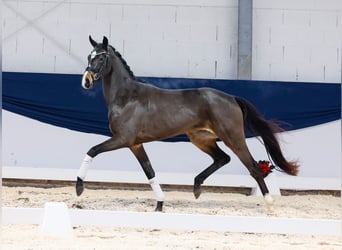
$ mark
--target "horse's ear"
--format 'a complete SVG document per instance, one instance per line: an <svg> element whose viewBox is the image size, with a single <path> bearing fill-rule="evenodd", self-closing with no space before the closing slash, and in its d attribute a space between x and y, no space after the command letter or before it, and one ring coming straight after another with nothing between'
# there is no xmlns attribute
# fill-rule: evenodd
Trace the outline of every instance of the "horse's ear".
<svg viewBox="0 0 342 250"><path fill-rule="evenodd" d="M99 44L98 43L92 39L91 35L89 35L89 40L92 46L95 47Z"/></svg>
<svg viewBox="0 0 342 250"><path fill-rule="evenodd" d="M107 50L108 44L108 40L106 36L103 37L102 45L103 49Z"/></svg>

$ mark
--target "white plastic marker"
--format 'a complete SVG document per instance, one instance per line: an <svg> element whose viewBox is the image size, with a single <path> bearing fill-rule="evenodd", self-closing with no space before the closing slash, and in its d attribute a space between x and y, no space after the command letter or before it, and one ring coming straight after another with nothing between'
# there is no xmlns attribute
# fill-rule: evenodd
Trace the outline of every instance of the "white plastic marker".
<svg viewBox="0 0 342 250"><path fill-rule="evenodd" d="M73 232L71 224L69 211L67 205L63 202L46 202L44 206L44 213L43 220L41 224L40 229L41 234L46 236L65 237L73 237Z"/></svg>

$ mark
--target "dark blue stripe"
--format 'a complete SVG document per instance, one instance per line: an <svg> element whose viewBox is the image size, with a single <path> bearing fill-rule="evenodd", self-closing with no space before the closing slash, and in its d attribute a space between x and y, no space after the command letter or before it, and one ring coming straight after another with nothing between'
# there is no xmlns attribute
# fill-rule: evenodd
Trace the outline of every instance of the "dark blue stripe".
<svg viewBox="0 0 342 250"><path fill-rule="evenodd" d="M97 84L93 90L83 90L81 86L81 75L65 74L24 73L3 72L3 109L16 113L50 124L78 131L111 136L108 128L107 111L103 98L101 84ZM340 119L341 115L341 84L257 81L223 80L200 79L166 78L144 77L142 79L161 88L175 89L182 88L212 87L233 95L241 96L253 103L266 118L280 121L285 129L290 130L308 127ZM186 136L179 136L168 140L173 141L187 140Z"/></svg>

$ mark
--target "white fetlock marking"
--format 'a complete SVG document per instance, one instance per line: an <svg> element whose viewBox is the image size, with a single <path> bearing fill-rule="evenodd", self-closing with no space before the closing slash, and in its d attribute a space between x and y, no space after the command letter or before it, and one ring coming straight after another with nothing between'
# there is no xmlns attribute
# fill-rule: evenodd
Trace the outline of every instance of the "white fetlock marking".
<svg viewBox="0 0 342 250"><path fill-rule="evenodd" d="M269 194L265 194L264 199L267 207L269 211L269 212L273 213L274 211L273 207L274 201L271 195Z"/></svg>
<svg viewBox="0 0 342 250"><path fill-rule="evenodd" d="M77 176L83 180L85 179L86 175L93 158L87 155L86 155L82 162L80 169L78 171Z"/></svg>
<svg viewBox="0 0 342 250"><path fill-rule="evenodd" d="M149 180L149 185L150 183L151 187L155 194L157 199L157 201L164 201L164 194L160 186L155 177Z"/></svg>

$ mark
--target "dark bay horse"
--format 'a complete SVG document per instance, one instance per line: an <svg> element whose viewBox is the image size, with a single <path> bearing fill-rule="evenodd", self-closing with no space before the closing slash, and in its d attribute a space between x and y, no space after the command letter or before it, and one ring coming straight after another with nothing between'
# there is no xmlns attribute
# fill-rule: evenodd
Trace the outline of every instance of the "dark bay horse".
<svg viewBox="0 0 342 250"><path fill-rule="evenodd" d="M149 181L157 199L156 211L162 211L164 196L142 143L169 138L181 134L186 134L192 143L205 153L211 156L214 162L194 178L194 194L197 199L201 193L201 185L210 175L230 161L230 157L218 147L216 142L218 138L235 153L248 170L251 175L256 181L264 196L267 207L271 209L274 204L264 180L265 175L251 155L246 144L244 128L248 129L254 134L261 137L268 153L278 168L290 175L296 175L298 170L298 163L285 160L275 134L283 130L274 123L263 118L251 103L241 98L227 94L211 88L204 88L180 90L171 90L161 89L141 81L136 78L121 55L114 48L108 44L108 39L104 36L102 43L98 43L88 36L93 49L88 58L88 65L82 79L82 86L86 89L92 88L95 81L101 79L103 84L103 94L108 110L109 127L113 136L109 139L91 148L87 153L78 172L76 187L77 195L81 195L84 189L83 183L88 169L93 158L101 153L125 147L129 148L136 157Z"/></svg>

